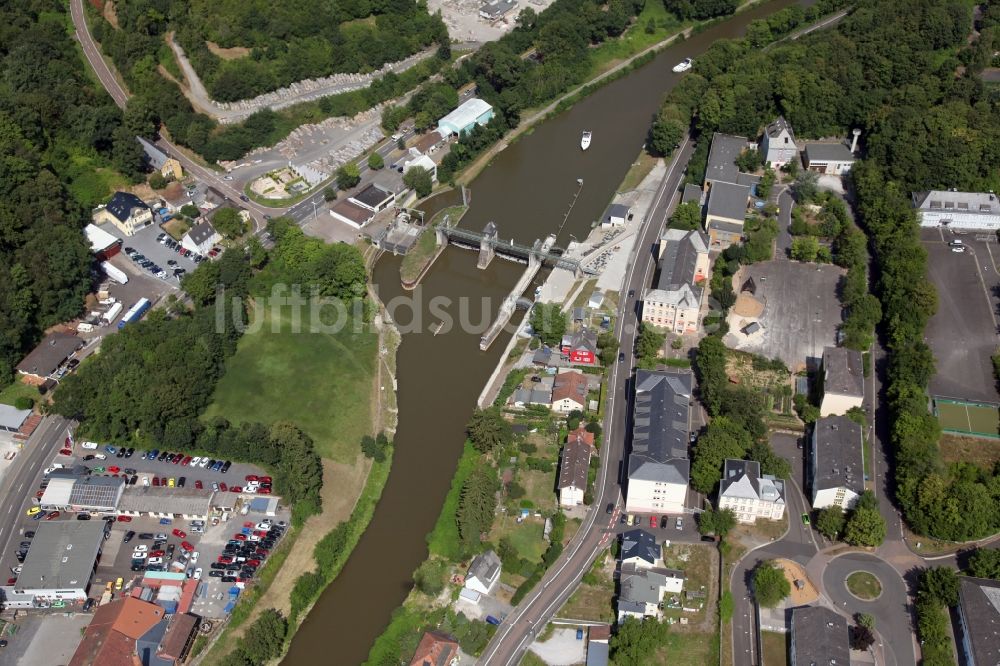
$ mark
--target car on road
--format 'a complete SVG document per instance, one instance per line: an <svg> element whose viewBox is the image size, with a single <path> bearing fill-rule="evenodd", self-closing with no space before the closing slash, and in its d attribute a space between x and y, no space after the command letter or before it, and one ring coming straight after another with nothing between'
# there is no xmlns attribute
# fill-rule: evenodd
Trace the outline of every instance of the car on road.
<svg viewBox="0 0 1000 666"><path fill-rule="evenodd" d="M29 516L33 516L39 513L42 510L38 507L31 507L27 510L26 515Z"/></svg>
<svg viewBox="0 0 1000 666"><path fill-rule="evenodd" d="M200 480L196 480L195 483L195 488L198 489L203 489L203 482Z"/></svg>
<svg viewBox="0 0 1000 666"><path fill-rule="evenodd" d="M620 362L624 362L625 360L625 356L624 352L620 352L618 356L618 361Z"/></svg>
<svg viewBox="0 0 1000 666"><path fill-rule="evenodd" d="M487 615L485 619L486 622L495 626L499 626L501 624L501 620L491 615Z"/></svg>
<svg viewBox="0 0 1000 666"><path fill-rule="evenodd" d="M675 525L675 529L678 530L682 530L683 528L683 519L680 515L676 518Z"/></svg>
<svg viewBox="0 0 1000 666"><path fill-rule="evenodd" d="M76 517L77 520L91 520L91 515L87 513L78 513Z"/></svg>
<svg viewBox="0 0 1000 666"><path fill-rule="evenodd" d="M193 574L193 578L196 580L200 580L202 577L203 569L199 567L194 570Z"/></svg>
<svg viewBox="0 0 1000 666"><path fill-rule="evenodd" d="M158 565L163 564L163 561L162 557L151 557L148 561L149 566L150 565Z"/></svg>
<svg viewBox="0 0 1000 666"><path fill-rule="evenodd" d="M241 194L239 198L243 201L245 202L249 202L250 200L248 196L244 194Z"/></svg>
<svg viewBox="0 0 1000 666"><path fill-rule="evenodd" d="M811 524L811 521L808 513L803 513L801 516L801 520L803 525L808 526Z"/></svg>
<svg viewBox="0 0 1000 666"><path fill-rule="evenodd" d="M64 448L59 451L59 454L65 456L71 456L72 454L73 453L71 449L68 449Z"/></svg>
<svg viewBox="0 0 1000 666"><path fill-rule="evenodd" d="M963 246L951 246L951 251L955 253L964 253L965 251L965 247Z"/></svg>

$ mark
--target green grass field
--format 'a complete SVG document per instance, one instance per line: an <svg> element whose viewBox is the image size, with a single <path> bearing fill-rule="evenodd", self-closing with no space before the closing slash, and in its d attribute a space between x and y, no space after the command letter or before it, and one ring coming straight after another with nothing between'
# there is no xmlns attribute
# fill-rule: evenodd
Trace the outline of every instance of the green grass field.
<svg viewBox="0 0 1000 666"><path fill-rule="evenodd" d="M762 634L762 649L764 658L763 662L770 666L786 666L788 657L787 643L787 639L785 634L774 632L764 631Z"/></svg>
<svg viewBox="0 0 1000 666"><path fill-rule="evenodd" d="M981 405L936 401L935 406L942 429L996 437L1000 434L1000 414L996 407Z"/></svg>
<svg viewBox="0 0 1000 666"><path fill-rule="evenodd" d="M36 404L40 401L41 397L38 391L37 387L25 384L16 380L13 383L0 391L0 403L9 405L13 405L17 398L22 397L27 397L32 399Z"/></svg>
<svg viewBox="0 0 1000 666"><path fill-rule="evenodd" d="M237 353L229 360L225 375L218 383L212 403L206 411L205 418L222 416L233 422L258 421L266 423L287 420L297 424L314 439L318 451L322 456L344 463L354 462L361 437L370 433L372 419L371 390L377 359L377 334L370 332L356 333L350 328L335 334L309 332L308 311L304 311L300 333L291 332L290 316L282 320L277 330L273 330L270 311L259 330L245 334L239 343Z"/></svg>

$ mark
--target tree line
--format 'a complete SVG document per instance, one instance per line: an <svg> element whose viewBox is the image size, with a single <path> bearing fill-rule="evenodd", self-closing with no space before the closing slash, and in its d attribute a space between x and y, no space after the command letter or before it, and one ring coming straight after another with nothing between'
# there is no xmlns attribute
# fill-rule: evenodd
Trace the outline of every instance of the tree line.
<svg viewBox="0 0 1000 666"><path fill-rule="evenodd" d="M79 315L92 284L92 257L82 230L89 220L90 209L108 194L104 173L118 171L128 177L137 177L141 169L141 150L117 106L88 79L74 42L65 29L65 4L52 0L38 2L6 4L0 12L0 54L4 83L0 88L0 274L0 387L14 380L13 368L38 341L46 328Z"/></svg>
<svg viewBox="0 0 1000 666"><path fill-rule="evenodd" d="M745 39L716 42L699 60L696 68L668 96L655 124L667 116L708 136L717 131L753 136L779 113L789 120L800 139L844 134L861 127L866 155L850 171L859 223L866 234L878 270L872 277L881 312L868 296L861 271L862 239L852 233L834 242L834 253L849 272L841 290L852 315L844 327L851 346L862 347L869 339L871 323L884 324L888 355L888 390L897 500L910 526L919 533L952 540L974 539L995 532L1000 525L996 470L982 470L967 464L945 466L938 451L939 425L928 411L927 388L934 371L934 358L922 335L937 306L936 292L926 276L927 256L920 244L910 192L929 189L994 190L1000 140L997 99L983 85L978 73L991 59L997 43L994 16L985 13L977 40L966 42L971 15L968 5L957 0L866 0L836 27L764 50L759 49L765 25L755 22ZM772 38L771 20L805 15L800 8L788 8L766 21ZM838 3L814 4L823 13Z"/></svg>

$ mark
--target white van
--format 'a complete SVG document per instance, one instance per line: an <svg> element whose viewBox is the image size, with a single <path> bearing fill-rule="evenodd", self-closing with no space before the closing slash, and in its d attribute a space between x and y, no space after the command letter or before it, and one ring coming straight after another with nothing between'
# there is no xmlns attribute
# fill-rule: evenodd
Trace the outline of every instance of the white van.
<svg viewBox="0 0 1000 666"><path fill-rule="evenodd" d="M98 448L98 444L96 442L88 441L84 441L81 445L82 448L88 450L95 450Z"/></svg>

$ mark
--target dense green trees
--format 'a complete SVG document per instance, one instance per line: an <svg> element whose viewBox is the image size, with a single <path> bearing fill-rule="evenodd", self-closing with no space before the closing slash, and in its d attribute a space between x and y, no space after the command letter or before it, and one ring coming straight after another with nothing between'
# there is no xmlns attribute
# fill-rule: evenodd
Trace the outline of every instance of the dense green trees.
<svg viewBox="0 0 1000 666"><path fill-rule="evenodd" d="M268 607L260 614L255 622L249 627L239 645L235 650L224 657L221 663L225 666L261 666L281 655L288 628L287 621L280 611Z"/></svg>
<svg viewBox="0 0 1000 666"><path fill-rule="evenodd" d="M692 463L690 473L690 483L693 488L704 493L710 493L721 478L723 462L726 458L743 459L752 441L748 432L725 416L717 416L712 419L705 433L698 440L692 453Z"/></svg>
<svg viewBox="0 0 1000 666"><path fill-rule="evenodd" d="M843 510L840 506L832 505L821 510L820 511L815 522L816 528L823 535L830 539L837 539L843 531L846 521L845 515Z"/></svg>
<svg viewBox="0 0 1000 666"><path fill-rule="evenodd" d="M336 180L338 188L342 190L347 190L357 186L360 181L360 171L357 165L351 161L339 167L336 173Z"/></svg>
<svg viewBox="0 0 1000 666"><path fill-rule="evenodd" d="M510 423L504 418L500 408L492 408L484 410L476 409L467 427L467 434L474 447L481 453L487 454L492 453L497 449L507 445L512 441L512 429Z"/></svg>
<svg viewBox="0 0 1000 666"><path fill-rule="evenodd" d="M978 548L974 553L970 559L969 566L969 572L971 576L1000 580L1000 550L989 548Z"/></svg>
<svg viewBox="0 0 1000 666"><path fill-rule="evenodd" d="M956 605L958 601L958 580L955 572L945 567L933 567L919 573L917 598L915 606L917 615L917 629L921 644L923 663L929 666L952 666L954 662L948 615L946 607Z"/></svg>
<svg viewBox="0 0 1000 666"><path fill-rule="evenodd" d="M403 177L403 181L406 186L414 190L418 197L423 198L430 194L433 188L433 181L431 172L425 168L420 166L414 166L407 170Z"/></svg>
<svg viewBox="0 0 1000 666"><path fill-rule="evenodd" d="M536 303L531 310L530 324L535 335L539 337L544 344L557 348L559 347L563 336L566 332L568 324L566 315L562 311L560 305L556 303Z"/></svg>
<svg viewBox="0 0 1000 666"><path fill-rule="evenodd" d="M217 211L212 218L212 224L219 233L225 237L231 239L241 237L247 230L247 224L240 216L237 210L228 206Z"/></svg>
<svg viewBox="0 0 1000 666"><path fill-rule="evenodd" d="M665 644L669 637L669 626L652 618L647 618L640 620L633 617L628 617L618 627L616 633L609 641L610 653L615 664L622 666L642 666L650 662L658 648Z"/></svg>
<svg viewBox="0 0 1000 666"><path fill-rule="evenodd" d="M713 534L719 537L724 537L735 527L737 522L733 509L726 509L718 510L708 509L698 515L698 527L700 534L707 535Z"/></svg>
<svg viewBox="0 0 1000 666"><path fill-rule="evenodd" d="M678 205L675 209L669 220L668 226L673 229L690 230L700 229L701 225L701 206L696 202L686 202Z"/></svg>
<svg viewBox="0 0 1000 666"><path fill-rule="evenodd" d="M499 489L499 482L495 469L487 465L482 465L474 469L463 485L456 518L463 547L467 551L472 551L481 541L481 534L490 530L496 506L496 494Z"/></svg>
<svg viewBox="0 0 1000 666"><path fill-rule="evenodd" d="M640 366L649 369L653 368L657 365L660 353L664 347L666 335L655 327L642 322L640 329L635 345L635 354L639 361Z"/></svg>
<svg viewBox="0 0 1000 666"><path fill-rule="evenodd" d="M753 578L752 591L755 599L760 606L767 608L773 608L790 594L791 588L782 568L773 562L767 561L757 565L753 571Z"/></svg>

